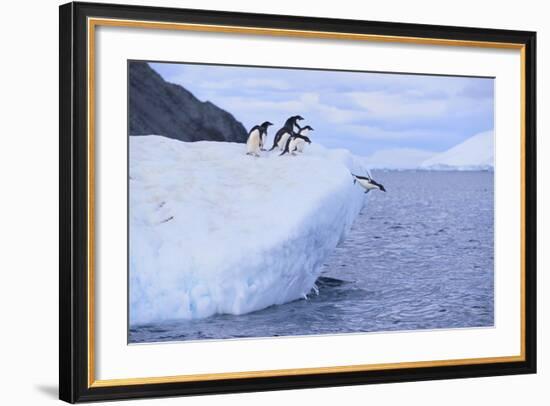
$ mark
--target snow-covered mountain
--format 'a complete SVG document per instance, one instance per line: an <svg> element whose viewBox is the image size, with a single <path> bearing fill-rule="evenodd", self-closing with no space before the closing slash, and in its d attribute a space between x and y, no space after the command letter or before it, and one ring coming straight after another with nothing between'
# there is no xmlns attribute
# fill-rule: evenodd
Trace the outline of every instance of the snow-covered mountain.
<svg viewBox="0 0 550 406"><path fill-rule="evenodd" d="M420 166L423 169L448 170L472 170L481 169L485 170L494 168L494 146L493 131L488 131L477 134L463 142L455 146L424 161Z"/></svg>
<svg viewBox="0 0 550 406"><path fill-rule="evenodd" d="M137 324L166 319L195 319L219 313L241 314L298 299L309 293L318 277L324 260L345 236L365 202L364 190L353 183L350 171L363 172L358 162L348 151L326 149L317 144L310 144L302 156L279 156L279 152L271 153L265 152L258 158L245 155L245 146L237 143L200 141L184 142L158 136L130 137L130 173L129 262L130 324Z"/></svg>

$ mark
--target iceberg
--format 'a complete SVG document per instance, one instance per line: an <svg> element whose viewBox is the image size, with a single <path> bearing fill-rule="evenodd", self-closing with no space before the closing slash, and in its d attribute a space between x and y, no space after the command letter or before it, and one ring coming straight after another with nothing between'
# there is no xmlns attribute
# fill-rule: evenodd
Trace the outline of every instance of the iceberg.
<svg viewBox="0 0 550 406"><path fill-rule="evenodd" d="M494 166L494 142L493 131L487 131L475 135L455 146L424 161L421 165L421 169L440 170L491 170Z"/></svg>
<svg viewBox="0 0 550 406"><path fill-rule="evenodd" d="M323 263L332 250L343 240L366 201L365 192L354 184L350 171L364 173L361 162L346 150L327 149L317 144L310 145L303 154L296 156L281 156L277 153L265 152L258 158L245 155L245 144L206 141L184 142L160 136L130 137L129 190L129 317L131 326L164 320L204 318L216 314L242 314L306 297L314 288Z"/></svg>

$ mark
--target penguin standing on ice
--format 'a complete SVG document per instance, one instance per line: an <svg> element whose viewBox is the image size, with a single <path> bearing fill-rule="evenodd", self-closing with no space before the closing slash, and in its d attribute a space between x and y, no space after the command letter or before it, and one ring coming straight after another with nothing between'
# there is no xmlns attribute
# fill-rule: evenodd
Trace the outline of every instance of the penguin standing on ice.
<svg viewBox="0 0 550 406"><path fill-rule="evenodd" d="M290 149L291 152L296 151L302 153L304 149L306 142L310 145L311 141L307 142L301 137L296 137L294 140L295 146L294 150L291 145L289 145ZM311 126L307 125L306 126L300 129L298 133L298 135L305 137L309 140L308 136L307 138L309 132L314 130Z"/></svg>
<svg viewBox="0 0 550 406"><path fill-rule="evenodd" d="M295 155L295 153L298 149L298 145L302 145L302 151L303 149L303 145L305 145L305 143L311 144L311 140L307 136L299 134L294 134L288 138L286 143L285 148L281 154L279 155L281 156L287 153L290 153L291 155Z"/></svg>
<svg viewBox="0 0 550 406"><path fill-rule="evenodd" d="M258 157L260 156L260 152L263 146L264 141L267 136L267 129L273 123L266 121L259 126L257 125L250 130L247 141L247 155L253 155Z"/></svg>
<svg viewBox="0 0 550 406"><path fill-rule="evenodd" d="M352 175L354 178L354 184L358 182L360 186L362 186L365 190L365 194L374 189L386 192L386 191L383 185L375 181L370 175L370 174L365 177L363 176L356 175L352 173Z"/></svg>
<svg viewBox="0 0 550 406"><path fill-rule="evenodd" d="M294 128L296 127L301 131L301 127L296 122L303 119L303 117L299 115L295 115L288 118L282 128L278 130L274 138L274 142L272 148L269 150L271 151L278 147L282 150L284 148L289 137L295 133Z"/></svg>

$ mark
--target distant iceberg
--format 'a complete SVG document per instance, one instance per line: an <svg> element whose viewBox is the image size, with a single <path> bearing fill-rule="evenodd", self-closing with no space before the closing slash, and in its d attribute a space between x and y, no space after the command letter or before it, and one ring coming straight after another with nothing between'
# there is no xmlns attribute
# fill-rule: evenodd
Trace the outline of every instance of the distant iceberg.
<svg viewBox="0 0 550 406"><path fill-rule="evenodd" d="M202 141L189 143L158 136L130 137L130 169L129 263L130 325L141 324L159 320L203 318L215 314L242 314L302 298L310 292L328 255L346 235L365 202L366 197L362 189L353 184L350 171L364 172L359 161L346 150L329 150L313 143L303 155L294 157L266 153L260 158L246 157L244 145L235 143Z"/></svg>
<svg viewBox="0 0 550 406"><path fill-rule="evenodd" d="M421 169L440 170L492 170L494 166L494 142L493 131L488 131L477 134L463 142L444 152L438 154L424 161L420 166Z"/></svg>

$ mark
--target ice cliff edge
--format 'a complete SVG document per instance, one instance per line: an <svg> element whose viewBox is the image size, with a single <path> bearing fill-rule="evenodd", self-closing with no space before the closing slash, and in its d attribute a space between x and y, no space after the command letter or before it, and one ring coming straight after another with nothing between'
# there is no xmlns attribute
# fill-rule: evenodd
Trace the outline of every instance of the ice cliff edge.
<svg viewBox="0 0 550 406"><path fill-rule="evenodd" d="M362 172L361 164L347 150L331 150L313 144L300 156L279 156L275 153L256 158L245 155L244 145L235 143L205 141L189 143L158 136L130 137L129 196L129 263L130 325L142 324L158 320L203 318L215 314L242 314L302 298L310 292L328 255L346 235L365 202L364 190L354 184L349 171Z"/></svg>

